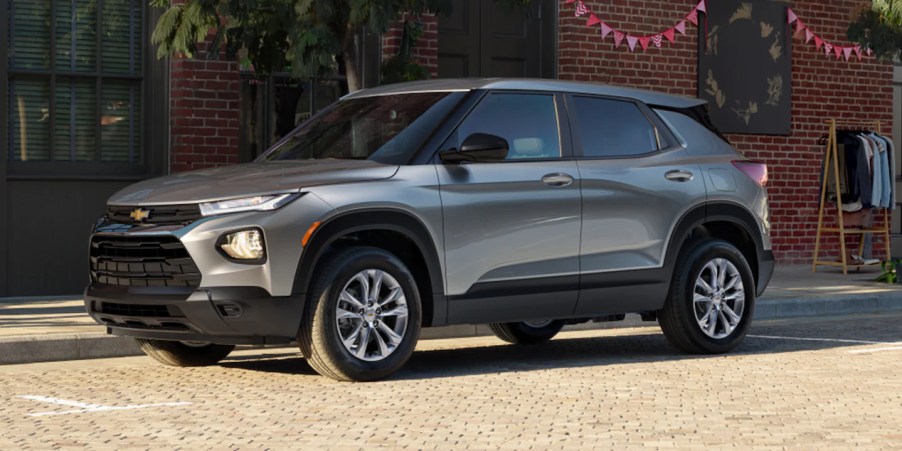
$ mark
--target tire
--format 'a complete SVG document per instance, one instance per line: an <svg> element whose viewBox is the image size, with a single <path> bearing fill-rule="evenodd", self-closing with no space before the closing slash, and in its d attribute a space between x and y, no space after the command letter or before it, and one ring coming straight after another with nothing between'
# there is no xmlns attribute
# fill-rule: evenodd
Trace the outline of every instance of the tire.
<svg viewBox="0 0 902 451"><path fill-rule="evenodd" d="M526 322L506 323L497 323L489 324L489 327L498 338L506 342L513 344L537 344L544 343L550 340L561 330L565 323L559 320L551 320L537 327Z"/></svg>
<svg viewBox="0 0 902 451"><path fill-rule="evenodd" d="M756 295L756 286L748 263L740 251L730 243L719 239L706 238L690 243L678 258L668 297L662 310L658 312L659 324L668 341L678 349L690 354L717 354L729 352L739 345L749 329L753 315ZM720 279L714 276L723 273L724 277Z"/></svg>
<svg viewBox="0 0 902 451"><path fill-rule="evenodd" d="M389 252L378 248L361 246L336 250L317 268L312 289L309 295L298 337L299 344L311 367L321 375L340 381L371 381L386 378L402 367L412 355L420 334L421 322L421 301L414 277L402 262ZM373 298L372 291L381 272L380 292ZM362 297L363 288L362 279L366 279L370 292Z"/></svg>
<svg viewBox="0 0 902 451"><path fill-rule="evenodd" d="M187 342L159 340L136 338L137 342L144 353L157 361L166 365L182 367L191 367L208 366L216 364L229 355L235 347L231 345L205 344L197 345Z"/></svg>

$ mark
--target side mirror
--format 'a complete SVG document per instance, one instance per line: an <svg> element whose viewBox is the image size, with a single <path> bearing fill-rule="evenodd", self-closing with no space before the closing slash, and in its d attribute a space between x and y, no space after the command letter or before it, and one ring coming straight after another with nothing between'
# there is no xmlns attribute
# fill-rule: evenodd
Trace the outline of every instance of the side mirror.
<svg viewBox="0 0 902 451"><path fill-rule="evenodd" d="M479 162L488 163L504 161L508 157L509 147L508 142L503 138L493 135L481 133L474 133L464 140L459 150L455 149L444 151L439 154L440 159L445 163L455 164L463 162Z"/></svg>

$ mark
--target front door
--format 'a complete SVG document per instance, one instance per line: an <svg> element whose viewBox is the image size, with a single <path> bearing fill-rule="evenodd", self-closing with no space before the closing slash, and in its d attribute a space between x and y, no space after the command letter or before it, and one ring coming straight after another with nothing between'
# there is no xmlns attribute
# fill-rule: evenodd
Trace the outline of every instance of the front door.
<svg viewBox="0 0 902 451"><path fill-rule="evenodd" d="M487 94L441 149L460 148L458 143L474 133L486 133L506 138L510 148L507 160L499 163L445 164L437 163L443 208L449 320L453 323L477 323L527 320L569 316L575 307L578 291L580 218L581 212L579 181L576 164L570 157L569 139L561 133L558 111L563 110L560 96L538 93L495 92Z"/></svg>
<svg viewBox="0 0 902 451"><path fill-rule="evenodd" d="M526 7L515 7L506 2L478 0L453 0L451 14L438 17L438 74L440 78L483 77L507 77L554 78L556 71L555 59L556 45L557 1L543 0L532 2Z"/></svg>

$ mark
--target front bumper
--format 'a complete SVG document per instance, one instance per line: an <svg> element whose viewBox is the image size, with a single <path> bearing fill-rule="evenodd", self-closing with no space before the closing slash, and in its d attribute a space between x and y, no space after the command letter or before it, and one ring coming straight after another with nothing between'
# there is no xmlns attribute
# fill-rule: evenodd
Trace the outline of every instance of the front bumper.
<svg viewBox="0 0 902 451"><path fill-rule="evenodd" d="M106 326L111 334L154 339L190 341L208 341L220 344L284 344L294 340L299 328L306 296L302 294L274 298L260 288L248 287L187 288L131 287L92 285L86 289L84 297L86 310L95 321Z"/></svg>

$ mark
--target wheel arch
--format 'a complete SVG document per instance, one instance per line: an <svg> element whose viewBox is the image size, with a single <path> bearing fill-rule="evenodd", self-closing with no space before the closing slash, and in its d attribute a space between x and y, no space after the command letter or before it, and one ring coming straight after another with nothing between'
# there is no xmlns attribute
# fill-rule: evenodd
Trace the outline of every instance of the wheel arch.
<svg viewBox="0 0 902 451"><path fill-rule="evenodd" d="M416 250L410 257L415 261L418 257L426 268L411 264L410 258L406 259L402 254L397 256L402 259L416 278L423 305L423 326L444 325L447 320L447 308L445 300L443 279L437 247L423 222L408 212L399 209L381 208L358 210L342 213L327 220L316 229L302 252L295 277L292 292L296 294L308 293L316 267L334 246L339 246L351 238L358 240L363 239L361 243L381 248L397 254L399 246L410 245ZM385 238L398 238L398 243Z"/></svg>
<svg viewBox="0 0 902 451"><path fill-rule="evenodd" d="M752 270L756 283L759 279L759 265L762 251L764 251L761 231L753 214L741 205L727 202L713 202L699 205L693 208L681 217L675 229L668 246L665 261L665 267L671 277L675 268L676 261L685 246L696 233L702 236L711 236L724 239L736 245L746 258ZM737 234L746 239L744 243L737 242Z"/></svg>

